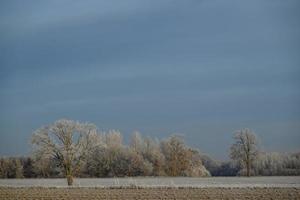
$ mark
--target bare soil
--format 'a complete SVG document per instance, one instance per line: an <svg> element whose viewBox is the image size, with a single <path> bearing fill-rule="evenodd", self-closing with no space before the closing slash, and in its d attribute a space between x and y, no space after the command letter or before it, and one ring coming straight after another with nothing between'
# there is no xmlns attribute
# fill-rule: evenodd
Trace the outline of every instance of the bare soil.
<svg viewBox="0 0 300 200"><path fill-rule="evenodd" d="M101 200L113 200L124 199L128 200L145 199L155 199L159 200L166 199L170 199L179 200L183 199L190 200L195 199L199 200L204 199L236 199L241 200L248 199L275 200L273 199L287 200L300 199L300 188L174 188L170 187L164 188L129 188L131 187L123 188L56 188L34 187L20 188L22 187L0 187L0 200L27 200L31 199L38 200L48 200L52 199L61 200Z"/></svg>

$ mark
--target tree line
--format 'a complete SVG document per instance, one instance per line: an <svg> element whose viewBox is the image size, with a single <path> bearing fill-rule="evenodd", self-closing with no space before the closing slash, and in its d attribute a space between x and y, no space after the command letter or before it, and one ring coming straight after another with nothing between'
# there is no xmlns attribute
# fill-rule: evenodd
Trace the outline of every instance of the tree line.
<svg viewBox="0 0 300 200"><path fill-rule="evenodd" d="M138 131L132 134L129 144L125 145L123 141L122 135L119 131L111 130L104 132L99 131L94 124L62 119L51 124L40 128L35 131L32 136L32 154L28 157L9 157L0 159L0 178L25 178L48 177L66 177L69 185L72 185L74 176L79 177L114 177L137 176L188 176L192 177L211 176L226 176L277 175L300 175L300 153L291 154L270 152L261 152L259 149L257 136L249 129L243 129L236 132L232 146L230 148L230 153L231 161L223 162L214 159L198 150L187 145L181 136L174 135L162 140L155 139L148 137L143 137Z"/></svg>

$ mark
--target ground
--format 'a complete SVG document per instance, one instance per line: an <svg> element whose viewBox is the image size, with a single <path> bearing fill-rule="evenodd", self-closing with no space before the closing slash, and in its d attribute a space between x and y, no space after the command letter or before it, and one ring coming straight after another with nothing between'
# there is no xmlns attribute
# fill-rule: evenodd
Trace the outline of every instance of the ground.
<svg viewBox="0 0 300 200"><path fill-rule="evenodd" d="M217 177L197 178L179 177L175 178L171 177L148 177L126 178L76 178L73 187L68 187L65 179L0 179L0 200L54 200L94 200L98 199L105 200L114 200L155 199L159 200L166 199L180 200L183 199L190 200L195 199L199 200L204 199L227 199L246 200L255 199L264 200L285 199L287 200L300 199L300 176L292 177Z"/></svg>
<svg viewBox="0 0 300 200"><path fill-rule="evenodd" d="M52 199L61 200L100 200L113 200L124 199L128 200L143 199L158 199L156 200L169 199L179 200L183 199L190 200L195 199L199 200L204 199L236 199L241 200L246 199L275 200L273 199L287 200L300 199L300 188L173 188L169 187L159 188L149 188L145 189L131 187L121 188L56 188L34 187L21 188L5 187L0 187L0 199L11 200L48 200Z"/></svg>

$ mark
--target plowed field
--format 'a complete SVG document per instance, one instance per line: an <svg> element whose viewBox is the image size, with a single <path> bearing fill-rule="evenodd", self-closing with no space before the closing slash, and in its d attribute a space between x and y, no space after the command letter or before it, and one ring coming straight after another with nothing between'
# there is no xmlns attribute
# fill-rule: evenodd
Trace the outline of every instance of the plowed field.
<svg viewBox="0 0 300 200"><path fill-rule="evenodd" d="M192 199L198 200L205 199L237 199L241 200L246 199L257 199L264 200L285 199L287 200L300 199L300 188L143 188L145 189L128 187L126 188L56 188L34 187L22 188L0 187L0 199L11 200L48 200L52 199L61 200L102 200L118 200L124 199L128 200L139 199L187 199L185 200Z"/></svg>

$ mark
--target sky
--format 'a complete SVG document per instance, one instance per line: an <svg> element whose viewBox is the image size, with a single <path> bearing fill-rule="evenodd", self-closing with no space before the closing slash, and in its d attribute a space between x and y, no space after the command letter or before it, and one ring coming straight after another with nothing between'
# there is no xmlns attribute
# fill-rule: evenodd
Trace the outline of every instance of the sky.
<svg viewBox="0 0 300 200"><path fill-rule="evenodd" d="M249 128L257 134L261 141L261 149L265 151L295 152L300 150L300 1L296 0L185 0L115 0L111 1L91 0L84 1L70 0L35 1L5 0L0 3L0 156L17 156L30 154L30 138L34 130L62 118L94 123L101 130L116 129L121 131L127 141L133 131L140 131L142 135L156 137L161 139L175 133L182 135L188 144L217 159L227 159L234 132L242 128Z"/></svg>

